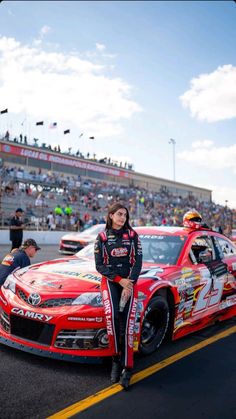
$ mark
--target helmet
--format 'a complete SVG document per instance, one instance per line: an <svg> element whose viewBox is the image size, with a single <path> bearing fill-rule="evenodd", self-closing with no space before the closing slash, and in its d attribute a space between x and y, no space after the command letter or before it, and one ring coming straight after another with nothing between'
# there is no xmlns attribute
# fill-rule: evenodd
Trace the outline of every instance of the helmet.
<svg viewBox="0 0 236 419"><path fill-rule="evenodd" d="M183 217L183 223L184 227L186 227L194 229L198 229L201 227L202 223L202 218L198 211L197 211L194 209L192 209L185 213Z"/></svg>

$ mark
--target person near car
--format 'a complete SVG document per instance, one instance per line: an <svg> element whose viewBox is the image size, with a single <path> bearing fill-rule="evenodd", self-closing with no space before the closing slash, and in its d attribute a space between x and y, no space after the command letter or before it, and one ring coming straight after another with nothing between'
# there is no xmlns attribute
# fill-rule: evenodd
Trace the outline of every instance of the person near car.
<svg viewBox="0 0 236 419"><path fill-rule="evenodd" d="M138 235L130 226L128 209L121 203L114 203L108 210L106 225L104 232L99 233L96 240L94 249L96 268L98 272L102 275L101 287L109 345L113 352L111 376L111 383L119 382L124 389L128 389L133 368L133 339L134 327L137 304L137 282L142 266L142 250L140 241ZM121 301L124 301L124 307L122 312L120 305Z"/></svg>
<svg viewBox="0 0 236 419"><path fill-rule="evenodd" d="M31 264L30 259L35 256L36 251L41 249L37 244L35 240L30 238L25 240L22 246L18 249L15 248L9 253L4 257L0 265L0 287L4 283L8 275L18 268L22 268L27 266Z"/></svg>
<svg viewBox="0 0 236 419"><path fill-rule="evenodd" d="M24 212L22 208L17 208L15 212L15 215L11 218L10 223L10 241L12 242L12 246L11 250L15 248L19 248L21 246L23 238L23 230L25 226L23 222L22 217Z"/></svg>
<svg viewBox="0 0 236 419"><path fill-rule="evenodd" d="M186 212L183 217L183 226L187 228L196 229L205 228L210 229L210 228L207 224L203 222L201 214L195 209L191 209Z"/></svg>

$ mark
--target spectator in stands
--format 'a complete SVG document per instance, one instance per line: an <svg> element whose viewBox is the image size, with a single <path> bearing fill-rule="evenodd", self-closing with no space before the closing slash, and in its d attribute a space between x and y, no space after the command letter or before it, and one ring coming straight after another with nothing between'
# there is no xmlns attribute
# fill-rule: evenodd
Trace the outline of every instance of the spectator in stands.
<svg viewBox="0 0 236 419"><path fill-rule="evenodd" d="M10 223L10 240L12 243L12 248L10 249L18 248L21 246L23 238L23 230L25 226L24 225L22 218L23 211L22 208L18 208L17 210L16 208L15 215L11 218Z"/></svg>
<svg viewBox="0 0 236 419"><path fill-rule="evenodd" d="M65 215L70 216L71 216L71 215L73 211L70 205L68 203L64 210Z"/></svg>
<svg viewBox="0 0 236 419"><path fill-rule="evenodd" d="M13 249L10 253L5 256L0 265L0 287L4 283L8 275L16 269L25 267L31 264L30 259L32 257L34 257L37 250L41 250L34 239L27 239L23 244L23 246L19 249Z"/></svg>
<svg viewBox="0 0 236 419"><path fill-rule="evenodd" d="M50 212L47 216L46 222L49 230L55 230L56 226L55 219L53 213L53 211L50 211Z"/></svg>
<svg viewBox="0 0 236 419"><path fill-rule="evenodd" d="M223 206L210 201L202 201L193 195L182 195L171 193L167 188L163 187L156 191L133 185L123 185L116 183L111 183L104 180L92 180L83 175L79 176L64 174L64 175L42 169L32 170L25 166L24 169L15 166L11 167L4 162L4 166L0 170L2 197L2 208L13 208L20 196L26 206L31 205L39 223L44 223L44 213L43 208L48 207L48 212L54 209L53 202L72 203L80 212L80 216L85 222L85 227L91 226L93 217L99 218L105 214L110 202L121 201L125 203L129 210L130 214L136 225L141 221L145 225L158 225L162 224L170 226L177 226L182 224L183 216L187 209L196 208L206 223L218 230L221 225L223 233L228 235L233 226L233 220L236 219L236 214L227 206ZM63 212L60 216L55 215L57 227L61 228L66 222L66 216ZM2 224L8 224L8 210L3 211ZM35 205L35 201L39 193L38 184L43 185L43 191L37 202L40 206ZM8 205L8 201L14 201L10 206L5 206L5 196ZM70 228L74 229L75 225L70 224ZM85 212L88 219L83 218ZM29 190L27 185L32 185Z"/></svg>
<svg viewBox="0 0 236 419"><path fill-rule="evenodd" d="M54 211L55 215L63 215L63 211L60 205L59 204L55 207Z"/></svg>
<svg viewBox="0 0 236 419"><path fill-rule="evenodd" d="M35 207L42 207L43 205L43 200L41 192L37 197L35 201Z"/></svg>
<svg viewBox="0 0 236 419"><path fill-rule="evenodd" d="M54 208L55 218L56 226L60 227L62 225L62 221L63 211L60 205L59 204Z"/></svg>
<svg viewBox="0 0 236 419"><path fill-rule="evenodd" d="M8 129L5 134L5 138L8 142L9 140L10 135Z"/></svg>
<svg viewBox="0 0 236 419"><path fill-rule="evenodd" d="M68 231L70 227L70 221L73 211L70 205L68 203L64 209L64 213L66 217L65 222L65 227Z"/></svg>
<svg viewBox="0 0 236 419"><path fill-rule="evenodd" d="M81 218L79 213L78 212L76 219L77 217L76 222L76 231L82 231L84 226L84 222Z"/></svg>

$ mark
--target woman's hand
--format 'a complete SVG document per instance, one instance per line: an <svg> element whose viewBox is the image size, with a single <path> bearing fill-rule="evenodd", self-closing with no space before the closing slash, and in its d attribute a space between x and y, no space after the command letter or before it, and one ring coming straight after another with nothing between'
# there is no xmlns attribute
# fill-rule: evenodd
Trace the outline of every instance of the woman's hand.
<svg viewBox="0 0 236 419"><path fill-rule="evenodd" d="M127 302L130 297L132 293L132 289L123 288L121 296L121 298L124 298Z"/></svg>
<svg viewBox="0 0 236 419"><path fill-rule="evenodd" d="M128 290L132 291L133 287L133 281L131 280L126 278L122 278L119 283L123 288Z"/></svg>

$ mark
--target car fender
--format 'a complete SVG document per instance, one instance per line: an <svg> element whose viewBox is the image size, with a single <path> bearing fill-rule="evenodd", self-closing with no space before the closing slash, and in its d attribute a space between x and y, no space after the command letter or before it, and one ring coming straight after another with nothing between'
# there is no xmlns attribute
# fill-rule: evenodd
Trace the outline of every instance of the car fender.
<svg viewBox="0 0 236 419"><path fill-rule="evenodd" d="M179 304L180 300L179 294L177 289L173 284L172 282L168 281L163 281L160 277L160 281L156 282L155 283L151 282L148 284L144 284L146 285L145 289L142 289L143 293L148 295L148 299L147 297L143 303L143 308L141 313L140 314L140 331L139 335L140 335L142 327L143 320L145 316L147 308L152 298L158 295L163 295L161 296L167 297L166 293L168 290L171 294L173 298L173 303L171 307L170 308L171 312L171 316L174 315L175 307ZM169 297L168 300L169 302Z"/></svg>

